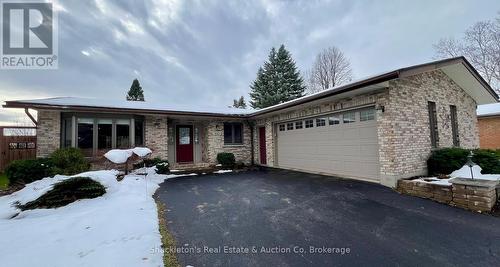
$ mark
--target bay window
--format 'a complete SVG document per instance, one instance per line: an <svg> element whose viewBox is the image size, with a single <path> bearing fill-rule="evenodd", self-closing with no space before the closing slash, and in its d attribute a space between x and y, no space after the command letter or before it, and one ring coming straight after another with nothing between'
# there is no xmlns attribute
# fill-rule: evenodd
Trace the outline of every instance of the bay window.
<svg viewBox="0 0 500 267"><path fill-rule="evenodd" d="M122 119L116 121L116 148L121 149L129 148L130 146L130 120Z"/></svg>
<svg viewBox="0 0 500 267"><path fill-rule="evenodd" d="M97 122L97 126L98 132L97 130L98 140L98 145L97 147L100 153L99 154L104 153L108 150L112 148L112 120L110 119L98 119ZM103 151L101 153L101 150L105 150Z"/></svg>
<svg viewBox="0 0 500 267"><path fill-rule="evenodd" d="M63 113L61 120L61 147L75 147L80 148L86 157L90 157L101 156L108 151L115 148L120 149L126 149L135 146L144 146L145 141L144 134L144 118L139 116L126 116L122 115L110 116L85 114Z"/></svg>
<svg viewBox="0 0 500 267"><path fill-rule="evenodd" d="M77 147L80 148L85 156L91 156L93 153L93 149L94 141L93 143L94 127L94 121L93 119L85 118L78 118L77 123Z"/></svg>

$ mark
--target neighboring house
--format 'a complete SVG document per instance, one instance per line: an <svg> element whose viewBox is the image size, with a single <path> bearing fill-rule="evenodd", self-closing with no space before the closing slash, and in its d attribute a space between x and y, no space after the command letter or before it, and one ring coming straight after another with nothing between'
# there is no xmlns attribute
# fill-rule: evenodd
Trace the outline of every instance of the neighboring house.
<svg viewBox="0 0 500 267"><path fill-rule="evenodd" d="M33 109L38 110L38 142L37 155L42 157L61 147L79 147L90 157L98 158L109 149L144 145L152 149L155 156L166 158L176 167L186 164L204 165L216 163L216 157L219 152L233 152L237 160L249 164L254 163L266 166L339 176L376 182L388 186L395 186L398 179L427 174L426 160L434 148L458 146L468 148L479 148L479 140L476 113L476 105L496 102L498 97L465 58L459 57L395 70L260 110L184 108L169 106L155 106L145 102L133 102L72 98L61 98L15 101L7 101L3 107Z"/></svg>
<svg viewBox="0 0 500 267"><path fill-rule="evenodd" d="M494 104L490 104L478 106L477 113L479 127L480 147L487 149L500 149L500 103L496 103Z"/></svg>

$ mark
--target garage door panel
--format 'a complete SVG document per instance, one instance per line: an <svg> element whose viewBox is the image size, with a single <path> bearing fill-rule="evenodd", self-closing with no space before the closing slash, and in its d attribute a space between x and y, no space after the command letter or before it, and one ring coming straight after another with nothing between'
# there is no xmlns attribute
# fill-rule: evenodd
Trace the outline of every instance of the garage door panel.
<svg viewBox="0 0 500 267"><path fill-rule="evenodd" d="M330 125L293 130L278 131L277 146L277 161L279 167L331 174L340 176L355 177L377 181L379 178L379 159L376 120L360 122L358 113L356 122L347 124Z"/></svg>

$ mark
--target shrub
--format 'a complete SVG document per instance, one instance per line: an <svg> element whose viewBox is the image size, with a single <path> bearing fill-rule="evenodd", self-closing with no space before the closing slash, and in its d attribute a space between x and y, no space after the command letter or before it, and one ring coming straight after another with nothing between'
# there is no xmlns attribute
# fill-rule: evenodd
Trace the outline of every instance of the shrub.
<svg viewBox="0 0 500 267"><path fill-rule="evenodd" d="M17 160L12 162L6 167L5 171L5 175L8 177L10 185L13 185L15 183L30 183L34 181L42 179L42 178L51 176L52 163L50 159L41 158L39 159Z"/></svg>
<svg viewBox="0 0 500 267"><path fill-rule="evenodd" d="M235 157L233 153L222 152L217 154L217 159L218 163L227 168L233 168L235 164Z"/></svg>
<svg viewBox="0 0 500 267"><path fill-rule="evenodd" d="M159 163L165 162L169 162L161 159L162 158L156 157L155 158L149 159L145 159L137 163L133 164L133 168L136 169L144 167L144 165L147 167L151 167L155 166Z"/></svg>
<svg viewBox="0 0 500 267"><path fill-rule="evenodd" d="M433 175L448 174L462 167L466 163L470 150L459 148L445 148L433 151L427 162L429 174ZM485 174L500 173L500 156L497 152L490 150L479 149L477 150L473 150L474 154L472 160L483 169L482 173Z"/></svg>
<svg viewBox="0 0 500 267"><path fill-rule="evenodd" d="M80 149L76 148L62 148L64 149L59 149L55 151L50 155L53 165L52 172L53 174L72 175L84 172L89 170L90 164L86 160L83 154Z"/></svg>
<svg viewBox="0 0 500 267"><path fill-rule="evenodd" d="M429 174L434 175L445 174L449 174L454 171L462 167L465 163L469 154L469 150L464 149L460 148L444 148L442 149L434 150L431 155L427 162Z"/></svg>
<svg viewBox="0 0 500 267"><path fill-rule="evenodd" d="M245 164L243 161L237 161L234 166L235 169L244 169L246 165Z"/></svg>
<svg viewBox="0 0 500 267"><path fill-rule="evenodd" d="M482 169L482 173L485 174L500 174L500 154L492 150L486 150L480 149L474 151L474 155L472 160L479 165Z"/></svg>
<svg viewBox="0 0 500 267"><path fill-rule="evenodd" d="M159 174L168 174L170 173L169 166L169 162L167 161L163 161L161 162L156 164L156 173Z"/></svg>
<svg viewBox="0 0 500 267"><path fill-rule="evenodd" d="M35 200L22 205L17 206L22 210L41 208L54 208L61 207L80 199L89 199L98 197L106 193L105 187L98 182L86 177L75 177L56 183L52 189Z"/></svg>

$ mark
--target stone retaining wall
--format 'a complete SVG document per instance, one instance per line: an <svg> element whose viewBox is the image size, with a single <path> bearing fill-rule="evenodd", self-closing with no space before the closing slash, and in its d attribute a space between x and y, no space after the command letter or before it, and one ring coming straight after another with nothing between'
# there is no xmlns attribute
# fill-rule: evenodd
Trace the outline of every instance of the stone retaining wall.
<svg viewBox="0 0 500 267"><path fill-rule="evenodd" d="M412 180L399 180L398 182L397 191L401 193L428 199L458 207L474 211L485 212L491 212L497 201L497 196L496 187L499 182L489 181L481 181L468 179L456 178L451 180L452 185L445 185L435 184Z"/></svg>
<svg viewBox="0 0 500 267"><path fill-rule="evenodd" d="M456 178L451 180L453 185L452 187L453 197L453 201L455 205L459 207L476 211L491 211L495 205L497 200L497 195L496 188L499 182L491 181L472 180L470 179Z"/></svg>
<svg viewBox="0 0 500 267"><path fill-rule="evenodd" d="M452 186L450 185L442 185L420 182L412 180L399 180L397 190L401 193L419 197L431 199L441 203L452 204L453 199Z"/></svg>

